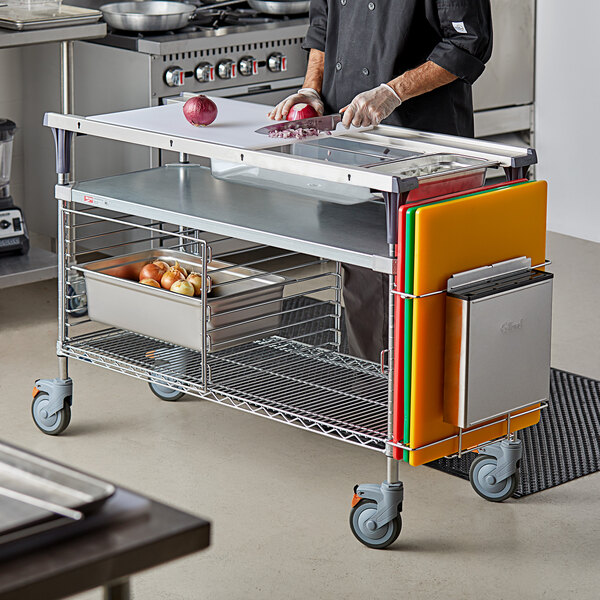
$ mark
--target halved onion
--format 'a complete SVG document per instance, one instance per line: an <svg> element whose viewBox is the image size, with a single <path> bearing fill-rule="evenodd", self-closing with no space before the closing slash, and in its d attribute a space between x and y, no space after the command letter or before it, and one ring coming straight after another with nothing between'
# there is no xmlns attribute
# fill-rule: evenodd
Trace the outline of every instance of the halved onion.
<svg viewBox="0 0 600 600"><path fill-rule="evenodd" d="M319 116L316 110L311 106L305 103L299 103L292 106L288 114L287 119L289 121L316 117Z"/></svg>

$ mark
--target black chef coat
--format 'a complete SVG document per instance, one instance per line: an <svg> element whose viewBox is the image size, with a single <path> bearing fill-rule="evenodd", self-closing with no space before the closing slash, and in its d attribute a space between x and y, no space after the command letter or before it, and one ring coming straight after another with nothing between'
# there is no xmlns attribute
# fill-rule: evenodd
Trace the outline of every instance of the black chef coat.
<svg viewBox="0 0 600 600"><path fill-rule="evenodd" d="M406 101L386 119L385 123L427 131L473 137L473 114L471 85L481 74L492 50L492 26L489 0L310 0L310 25L303 47L307 50L313 48L325 52L325 62L322 92L326 113L337 112L359 93L378 86L428 61L432 61L458 77L455 81L430 92Z"/></svg>

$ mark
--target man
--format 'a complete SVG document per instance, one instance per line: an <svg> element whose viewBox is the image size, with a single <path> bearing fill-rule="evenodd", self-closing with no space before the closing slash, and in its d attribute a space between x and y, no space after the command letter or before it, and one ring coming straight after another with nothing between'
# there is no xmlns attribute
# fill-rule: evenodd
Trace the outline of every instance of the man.
<svg viewBox="0 0 600 600"><path fill-rule="evenodd" d="M343 112L344 127L376 125L380 122L427 131L473 137L473 114L471 85L481 74L493 48L490 0L311 0L309 29L303 47L310 51L304 87L277 105L269 115L273 119L285 119L291 107L298 103L308 103L320 114ZM387 277L366 269L344 265L344 296L349 343L352 354L375 361L379 360L380 352L387 347Z"/></svg>

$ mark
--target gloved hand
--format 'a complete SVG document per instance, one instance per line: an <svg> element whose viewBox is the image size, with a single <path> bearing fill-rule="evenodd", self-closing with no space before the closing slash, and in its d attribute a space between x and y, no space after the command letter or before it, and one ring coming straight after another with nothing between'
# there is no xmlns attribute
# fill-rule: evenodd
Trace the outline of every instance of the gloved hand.
<svg viewBox="0 0 600 600"><path fill-rule="evenodd" d="M324 111L324 105L320 95L317 91L311 88L302 88L296 93L289 96L278 104L268 115L269 118L276 120L281 120L286 119L290 110L295 104L304 103L310 105L319 115L323 115Z"/></svg>
<svg viewBox="0 0 600 600"><path fill-rule="evenodd" d="M402 102L400 98L390 86L384 83L377 87L359 94L354 98L350 104L340 110L343 114L342 124L348 129L352 123L355 127L374 125L378 125L381 121L389 116Z"/></svg>

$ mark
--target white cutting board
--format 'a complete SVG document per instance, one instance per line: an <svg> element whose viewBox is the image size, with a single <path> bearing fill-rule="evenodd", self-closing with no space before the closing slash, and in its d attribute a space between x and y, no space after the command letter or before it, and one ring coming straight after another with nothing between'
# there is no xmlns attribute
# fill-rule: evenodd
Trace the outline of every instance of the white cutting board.
<svg viewBox="0 0 600 600"><path fill-rule="evenodd" d="M183 114L183 102L160 106L92 116L87 119L109 124L125 126L150 132L193 139L245 149L255 149L276 146L289 143L290 139L271 138L267 135L254 133L258 128L276 123L266 116L273 107L223 98L211 97L218 109L218 116L211 125L204 127L195 127L186 120ZM345 130L339 124L338 128Z"/></svg>

